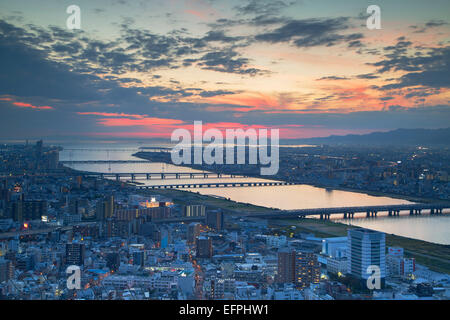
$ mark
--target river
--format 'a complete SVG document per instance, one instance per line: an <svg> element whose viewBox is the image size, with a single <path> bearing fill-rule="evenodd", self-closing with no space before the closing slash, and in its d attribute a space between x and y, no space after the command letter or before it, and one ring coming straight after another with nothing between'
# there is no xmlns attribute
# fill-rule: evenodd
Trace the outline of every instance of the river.
<svg viewBox="0 0 450 320"><path fill-rule="evenodd" d="M411 202L396 198L374 196L362 193L337 190L332 190L306 185L293 185L291 186L274 186L223 188L208 188L188 189L192 191L207 195L216 195L240 202L273 208L284 209L298 209L352 206L398 204L406 204ZM410 216L406 213L401 213L401 217L384 217L379 214L379 218L365 218L361 215L356 215L356 219L348 220L333 218L337 221L407 237L443 244L450 244L450 215L438 216ZM64 148L60 155L60 161L101 160L142 160L131 156L143 146L156 146L147 144L127 143L114 143L66 143L61 144ZM67 165L75 169L104 173L127 172L203 172L189 168L161 163L153 163L116 164L77 164ZM158 184L179 184L193 182L189 179L163 180L151 180L137 180L145 185ZM224 179L195 179L196 183L229 182L230 178ZM268 180L252 178L232 178L234 182L264 181Z"/></svg>

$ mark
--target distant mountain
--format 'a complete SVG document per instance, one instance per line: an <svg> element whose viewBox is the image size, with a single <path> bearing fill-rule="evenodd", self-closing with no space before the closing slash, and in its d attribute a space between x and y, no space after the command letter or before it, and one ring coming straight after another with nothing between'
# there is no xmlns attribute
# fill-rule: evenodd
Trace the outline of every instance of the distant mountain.
<svg viewBox="0 0 450 320"><path fill-rule="evenodd" d="M446 128L442 129L401 129L385 132L377 132L361 135L350 134L352 135L338 136L334 135L323 138L313 138L297 140L295 141L307 144L327 144L356 145L382 145L386 146L391 145L426 146L450 146L450 128Z"/></svg>

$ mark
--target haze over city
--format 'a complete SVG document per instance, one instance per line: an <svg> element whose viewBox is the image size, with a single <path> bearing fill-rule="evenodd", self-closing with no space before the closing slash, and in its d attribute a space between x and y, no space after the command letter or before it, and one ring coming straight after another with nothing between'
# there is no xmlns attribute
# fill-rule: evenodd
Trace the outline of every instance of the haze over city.
<svg viewBox="0 0 450 320"><path fill-rule="evenodd" d="M361 317L364 313L354 312L354 301L450 300L450 31L450 1L386 0L313 1L309 0L83 0L1 1L0 6L0 298L17 313L37 308L24 308L25 300L142 300L145 314L161 311L165 316L208 318L263 316L274 318L284 312L307 314L308 301L320 300L322 304L311 304L313 314L323 316L323 311ZM129 315L138 312L132 302L116 304ZM417 306L401 307L402 316ZM350 307L332 300L352 300ZM376 308L381 317L391 312ZM76 304L69 301L68 313ZM296 300L287 305L279 300ZM96 309L104 312L106 304Z"/></svg>

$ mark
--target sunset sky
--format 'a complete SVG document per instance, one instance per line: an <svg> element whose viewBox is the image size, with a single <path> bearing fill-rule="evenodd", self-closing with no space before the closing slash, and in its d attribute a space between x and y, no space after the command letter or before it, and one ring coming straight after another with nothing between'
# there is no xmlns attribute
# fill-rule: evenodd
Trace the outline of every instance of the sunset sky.
<svg viewBox="0 0 450 320"><path fill-rule="evenodd" d="M450 112L450 0L421 1L409 0L370 1L244 0L195 0L127 1L123 0L77 1L50 1L0 0L0 139L167 138L175 128L191 128L194 120L202 120L207 128L280 128L281 138L303 138L336 134L363 133L401 128L449 128ZM69 30L66 26L66 8L74 3L81 8L81 30ZM373 3L381 8L381 30L370 30L366 27L367 7Z"/></svg>

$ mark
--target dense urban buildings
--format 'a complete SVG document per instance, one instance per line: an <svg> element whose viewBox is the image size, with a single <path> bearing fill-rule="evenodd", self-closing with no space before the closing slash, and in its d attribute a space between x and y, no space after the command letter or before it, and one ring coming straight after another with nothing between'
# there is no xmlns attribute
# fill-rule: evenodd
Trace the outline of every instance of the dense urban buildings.
<svg viewBox="0 0 450 320"><path fill-rule="evenodd" d="M342 225L314 218L291 220L257 218L246 215L250 206L220 200L227 204L232 203L233 209L218 206L211 198L188 193L139 189L137 183L88 175L61 165L49 164L47 157L57 157L58 149L39 142L34 145L3 146L0 165L1 180L0 201L0 299L69 299L106 300L159 299L292 300L371 299L450 299L450 276L446 273L432 270L412 257L402 246L387 244L388 235L374 230ZM67 288L68 266L79 266L81 288ZM383 287L376 289L367 288L367 280L373 275L373 266L380 269L379 277ZM324 236L331 225L344 231L334 236Z"/></svg>

